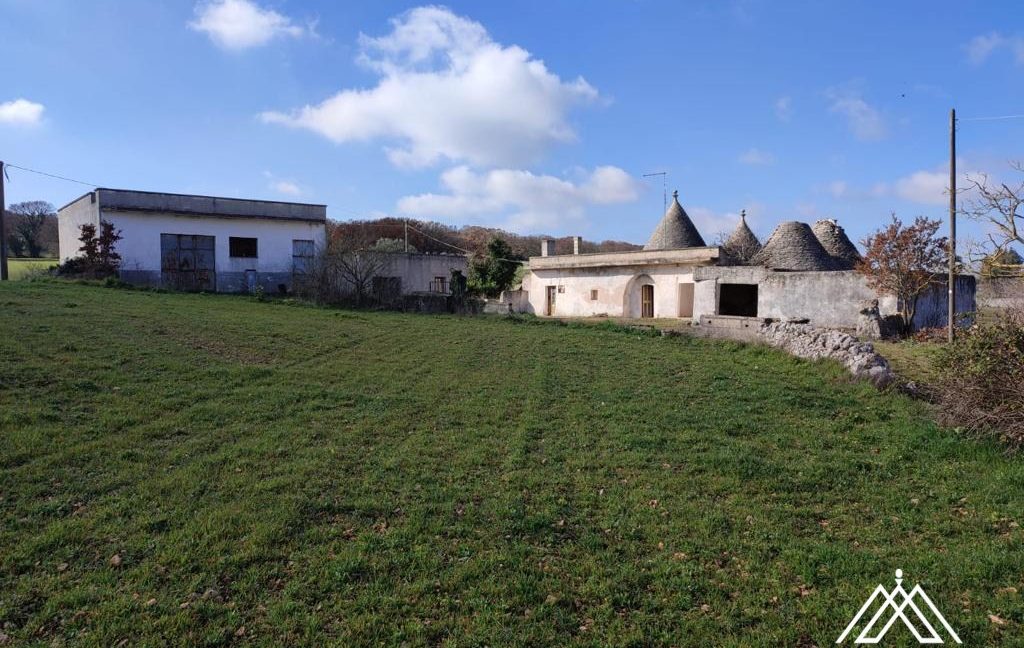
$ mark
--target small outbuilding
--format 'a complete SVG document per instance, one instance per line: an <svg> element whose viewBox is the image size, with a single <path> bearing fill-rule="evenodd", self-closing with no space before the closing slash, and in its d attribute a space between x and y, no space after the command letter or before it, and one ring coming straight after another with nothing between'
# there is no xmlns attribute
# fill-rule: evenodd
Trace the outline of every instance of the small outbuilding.
<svg viewBox="0 0 1024 648"><path fill-rule="evenodd" d="M302 273L326 241L326 205L98 188L58 209L59 248L62 261L79 255L81 226L88 223L99 227L101 220L112 223L122 236L116 248L122 258L120 274L123 280L133 284L182 290L220 292L252 292L259 287L268 292L288 292L295 276Z"/></svg>

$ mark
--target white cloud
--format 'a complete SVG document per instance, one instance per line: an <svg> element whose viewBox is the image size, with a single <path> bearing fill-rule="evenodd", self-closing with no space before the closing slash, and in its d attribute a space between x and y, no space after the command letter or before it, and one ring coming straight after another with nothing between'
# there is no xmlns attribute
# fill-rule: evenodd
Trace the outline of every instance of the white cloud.
<svg viewBox="0 0 1024 648"><path fill-rule="evenodd" d="M21 98L6 102L0 104L0 124L16 125L21 126L34 126L41 122L45 107L41 104L37 103Z"/></svg>
<svg viewBox="0 0 1024 648"><path fill-rule="evenodd" d="M887 131L883 117L878 110L863 99L853 83L842 86L834 87L827 90L825 94L830 103L830 111L842 115L846 120L850 129L859 140L879 140L885 138Z"/></svg>
<svg viewBox="0 0 1024 648"><path fill-rule="evenodd" d="M575 134L566 117L571 108L596 100L599 93L582 78L566 82L523 48L495 43L481 24L457 15L442 7L418 7L391 20L392 32L379 38L361 36L359 61L382 77L372 89L345 89L317 105L309 105L289 113L266 112L261 115L262 121L310 130L338 143L378 140L389 142L386 151L391 161L398 166L423 167L446 160L490 166L518 166L535 161L553 144L575 141Z"/></svg>
<svg viewBox="0 0 1024 648"><path fill-rule="evenodd" d="M774 164L776 158L771 153L765 152L756 148L752 148L739 154L738 161L744 164L754 166L765 166Z"/></svg>
<svg viewBox="0 0 1024 648"><path fill-rule="evenodd" d="M781 121L788 122L792 116L792 101L790 96L783 96L776 100L774 107L776 117Z"/></svg>
<svg viewBox="0 0 1024 648"><path fill-rule="evenodd" d="M446 170L440 179L447 193L429 193L404 197L399 200L396 210L405 215L423 218L438 218L450 221L473 221L497 224L519 231L542 228L546 231L556 231L570 224L579 224L584 218L588 206L632 202L638 197L639 183L624 170L611 166L598 167L576 182L548 175L537 175L528 171L511 169L495 169L485 172L476 172L465 165Z"/></svg>
<svg viewBox="0 0 1024 648"><path fill-rule="evenodd" d="M740 221L740 211L734 211L720 212L706 207L697 206L684 208L706 242L712 245L723 237L730 235ZM750 202L742 208L746 211L747 224L755 229L758 222L764 210L764 204L757 202Z"/></svg>
<svg viewBox="0 0 1024 648"><path fill-rule="evenodd" d="M290 18L270 9L265 9L250 0L211 0L195 5L195 20L188 24L194 30L206 33L218 46L231 50L240 50L263 45L278 37L299 37L312 33L312 29L296 25Z"/></svg>
<svg viewBox="0 0 1024 648"><path fill-rule="evenodd" d="M289 179L280 178L266 170L263 174L268 182L268 187L274 192L290 196L301 196L304 192L297 182Z"/></svg>
<svg viewBox="0 0 1024 648"><path fill-rule="evenodd" d="M1013 36L1008 36L996 31L987 34L979 35L970 40L964 47L967 53L968 59L972 64L978 65L986 61L992 53L1005 47L1013 51L1016 65L1024 65L1024 37L1019 35Z"/></svg>
<svg viewBox="0 0 1024 648"><path fill-rule="evenodd" d="M296 183L285 180L280 180L272 182L271 187L279 193L294 196L300 196L302 192L301 188Z"/></svg>
<svg viewBox="0 0 1024 648"><path fill-rule="evenodd" d="M846 181L839 180L830 182L827 186L828 193L832 195L833 198L843 198L849 193L849 187Z"/></svg>
<svg viewBox="0 0 1024 648"><path fill-rule="evenodd" d="M994 50L1006 43L1006 38L999 33L994 31L991 33L974 37L965 47L970 62L977 65L985 61Z"/></svg>

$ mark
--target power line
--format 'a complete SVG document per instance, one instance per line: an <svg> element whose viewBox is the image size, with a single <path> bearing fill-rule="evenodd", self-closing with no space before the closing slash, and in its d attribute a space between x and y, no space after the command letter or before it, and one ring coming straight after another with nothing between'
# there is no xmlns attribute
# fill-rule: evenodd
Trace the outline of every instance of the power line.
<svg viewBox="0 0 1024 648"><path fill-rule="evenodd" d="M5 167L17 169L56 179L83 185L94 188L102 186L96 183L92 183L74 179L29 168L9 163L5 163Z"/></svg>
<svg viewBox="0 0 1024 648"><path fill-rule="evenodd" d="M958 118L958 121L991 121L1024 118L1024 114L1018 114L1016 115L990 116L984 117L978 117Z"/></svg>

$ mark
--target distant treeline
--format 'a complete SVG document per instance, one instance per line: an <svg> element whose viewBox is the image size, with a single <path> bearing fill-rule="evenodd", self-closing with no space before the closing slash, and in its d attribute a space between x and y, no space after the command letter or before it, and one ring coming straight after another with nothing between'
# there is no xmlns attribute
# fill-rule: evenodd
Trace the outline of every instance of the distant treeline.
<svg viewBox="0 0 1024 648"><path fill-rule="evenodd" d="M516 257L540 256L541 240L545 238L556 238L556 254L567 254L572 252L572 237L550 237L542 235L521 235L494 228L471 226L455 227L429 221L409 220L409 245L419 252L438 253L442 252L455 253L460 249L476 254L485 254L487 243L496 237L506 240ZM331 221L328 226L331 239L338 237L365 240L370 242L382 239L405 240L405 220L389 217L375 220ZM597 242L583 240L582 253L623 251L638 250L641 246L621 241L608 240Z"/></svg>

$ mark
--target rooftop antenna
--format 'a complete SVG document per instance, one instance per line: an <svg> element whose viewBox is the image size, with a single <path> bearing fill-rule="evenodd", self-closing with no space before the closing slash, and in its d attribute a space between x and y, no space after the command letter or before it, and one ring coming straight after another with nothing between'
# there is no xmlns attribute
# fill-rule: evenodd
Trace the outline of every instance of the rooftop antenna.
<svg viewBox="0 0 1024 648"><path fill-rule="evenodd" d="M641 175L645 178L657 176L661 176L663 181L663 211L667 210L667 172L654 172Z"/></svg>

